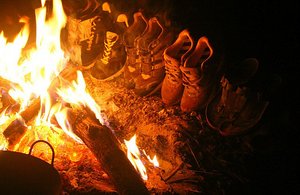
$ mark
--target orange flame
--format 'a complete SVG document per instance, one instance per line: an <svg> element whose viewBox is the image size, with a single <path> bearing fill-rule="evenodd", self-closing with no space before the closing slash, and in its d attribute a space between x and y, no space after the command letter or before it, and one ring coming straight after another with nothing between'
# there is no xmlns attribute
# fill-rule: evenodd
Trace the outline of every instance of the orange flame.
<svg viewBox="0 0 300 195"><path fill-rule="evenodd" d="M66 144L60 138L62 133L67 135L78 143L83 142L73 133L67 117L67 108L63 107L66 102L77 106L88 106L95 114L100 123L106 123L101 115L101 110L99 106L91 96L86 89L86 84L81 71L77 71L77 79L70 82L64 82L63 85L51 90L51 92L59 96L55 101L52 100L49 88L52 82L65 67L68 59L61 48L60 41L60 37L61 29L66 25L66 17L63 11L61 0L53 0L53 9L51 17L47 19L46 14L45 0L41 0L42 7L35 10L36 18L36 46L24 51L26 45L29 37L29 27L28 18L24 17L20 19L20 23L24 24L20 32L12 42L7 42L3 32L0 33L0 76L12 82L9 94L14 100L20 104L20 110L14 115L7 116L4 111L0 115L0 150L7 149L8 143L2 132L12 120L20 116L19 113L27 108L27 107L35 98L40 98L41 106L40 112L35 120L35 126L28 126L29 129L19 142L13 149L27 151L28 149L28 143L34 141L34 139L43 139L50 140L52 144ZM124 141L128 149L127 156L136 169L138 169L143 179L147 180L148 176L144 165L140 158L140 152L136 144L136 136L133 136L130 141ZM79 161L82 155L75 151L70 151L69 157L73 162ZM127 16L121 14L118 18L118 22L125 22L127 26ZM59 129L50 123L54 117L61 128ZM155 155L152 160L149 156L148 159L158 166L158 162ZM111 10L109 5L104 3L102 8L107 11ZM45 128L38 128L44 124L47 124Z"/></svg>
<svg viewBox="0 0 300 195"><path fill-rule="evenodd" d="M124 139L125 144L127 147L127 157L135 168L137 170L138 170L141 175L141 177L144 179L142 180L147 180L148 178L145 166L144 165L140 158L140 152L136 144L136 135L134 135L129 141L125 140Z"/></svg>
<svg viewBox="0 0 300 195"><path fill-rule="evenodd" d="M35 9L36 19L36 42L35 47L31 47L30 49L24 50L29 37L29 19L25 17L20 18L20 23L24 24L21 30L12 42L8 42L2 31L0 34L0 77L12 82L9 94L20 105L20 109L17 114L26 109L33 99L40 98L41 108L35 122L36 126L46 123L51 126L51 118L55 117L65 132L78 142L82 141L71 133L70 129L66 120L65 111L62 106L62 103L55 103L51 102L51 96L48 89L53 80L58 77L59 73L64 69L68 60L61 48L60 39L61 30L66 24L66 16L63 10L62 4L60 0L53 0L53 10L50 17L46 18L47 9L45 6L45 0L41 0L42 7ZM0 117L0 124L1 128L0 135L0 147L3 148L7 147L7 143L2 134L2 130L5 130L5 124L9 124L10 118L17 118L12 116L6 116L4 110ZM90 103L91 99L82 88L86 86L80 77L80 87L81 98L84 96L89 98L88 102L89 106L93 106L98 108L92 110L101 110L94 104ZM42 133L42 131L35 134L34 138L38 139ZM83 90L85 94L82 96ZM18 144L15 148L19 148Z"/></svg>
<svg viewBox="0 0 300 195"><path fill-rule="evenodd" d="M159 163L157 159L157 157L155 154L154 156L151 160L151 157L150 156L146 154L145 150L143 150L143 151L150 163L152 163L154 167L159 167Z"/></svg>

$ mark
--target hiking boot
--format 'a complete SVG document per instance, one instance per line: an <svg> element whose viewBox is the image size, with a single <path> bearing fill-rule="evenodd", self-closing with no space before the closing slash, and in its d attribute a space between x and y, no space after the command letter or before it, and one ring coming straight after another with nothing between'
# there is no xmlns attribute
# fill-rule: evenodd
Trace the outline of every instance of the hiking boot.
<svg viewBox="0 0 300 195"><path fill-rule="evenodd" d="M251 128L256 125L261 118L264 112L268 105L267 101L263 100L261 94L257 93L242 85L245 85L255 73L257 71L258 63L256 59L252 58L248 58L242 62L238 68L240 74L236 74L236 78L231 76L231 83L224 75L221 80L221 90L217 94L208 104L205 112L206 116L206 120L209 126L213 129L217 130L221 135L226 136L238 135L247 132ZM243 78L239 75L244 75L244 78Z"/></svg>
<svg viewBox="0 0 300 195"><path fill-rule="evenodd" d="M156 17L150 19L148 23L148 27L145 33L139 38L137 43L139 55L141 60L141 72L139 76L135 80L135 86L134 91L137 95L144 96L151 95L160 90L164 76L165 76L165 71L163 59L163 53L166 47L170 45L173 40L173 33L167 31L161 24Z"/></svg>
<svg viewBox="0 0 300 195"><path fill-rule="evenodd" d="M113 22L110 17L108 13L101 10L101 6L97 4L91 4L89 3L75 15L69 16L66 28L67 30L66 35L66 45L65 43L66 51L70 55L70 59L73 63L79 65L83 69L87 69L91 68L94 64L98 56L101 55L105 47L104 45L104 41L106 37L106 31L112 30L113 26Z"/></svg>
<svg viewBox="0 0 300 195"><path fill-rule="evenodd" d="M184 90L181 101L181 111L188 112L195 111L204 107L207 102L209 96L212 89L212 85L215 79L216 79L214 75L217 71L216 66L212 64L208 64L208 60L212 57L213 50L207 38L202 36L198 41L194 51L191 54L186 60L183 66L180 67L183 75L182 82L183 80Z"/></svg>
<svg viewBox="0 0 300 195"><path fill-rule="evenodd" d="M93 77L99 80L111 80L117 77L122 73L124 64L126 59L126 56L125 49L118 34L115 33L110 31L107 31L104 43L104 49L102 55L97 58L95 65L91 68L90 72L92 76Z"/></svg>
<svg viewBox="0 0 300 195"><path fill-rule="evenodd" d="M133 15L134 19L133 23L125 32L123 36L123 40L127 54L127 58L126 63L124 68L124 72L125 86L129 89L133 89L135 85L134 80L140 73L141 63L141 61L139 57L137 46L137 41L139 38L145 31L148 25L148 21L145 18L141 12L138 12Z"/></svg>
<svg viewBox="0 0 300 195"><path fill-rule="evenodd" d="M180 68L184 63L189 54L193 51L194 47L194 41L190 34L188 30L183 30L178 36L177 40L173 44L166 48L163 55L165 66L166 75L163 81L161 92L162 100L166 105L173 105L179 103L181 99L184 88L182 82L182 74Z"/></svg>
<svg viewBox="0 0 300 195"><path fill-rule="evenodd" d="M105 1L102 5L102 10L108 12L118 29L119 27L120 31L125 32L126 30L129 26L128 22L128 18L125 14L120 12L115 8L114 4L106 2Z"/></svg>

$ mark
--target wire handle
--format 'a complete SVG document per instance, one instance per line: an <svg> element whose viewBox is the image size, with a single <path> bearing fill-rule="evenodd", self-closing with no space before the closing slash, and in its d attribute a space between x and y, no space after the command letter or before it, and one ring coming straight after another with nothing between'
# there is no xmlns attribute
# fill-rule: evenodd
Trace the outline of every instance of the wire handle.
<svg viewBox="0 0 300 195"><path fill-rule="evenodd" d="M51 166L52 165L53 167L54 162L54 158L55 154L53 146L48 142L44 140L38 140L34 142L31 146L28 154L31 155L33 149L35 144L40 143L38 142L42 142L48 145L50 148L52 152Z"/></svg>

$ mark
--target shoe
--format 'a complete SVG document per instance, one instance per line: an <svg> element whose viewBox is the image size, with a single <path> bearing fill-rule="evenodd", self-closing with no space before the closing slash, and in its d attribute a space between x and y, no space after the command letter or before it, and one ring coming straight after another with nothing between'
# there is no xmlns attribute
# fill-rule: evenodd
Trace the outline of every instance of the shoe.
<svg viewBox="0 0 300 195"><path fill-rule="evenodd" d="M111 18L108 12L102 11L100 4L93 1L87 1L85 6L81 9L74 15L68 16L65 36L66 42L64 46L66 51L69 55L70 59L73 63L79 65L83 69L89 69L94 66L94 64L99 55L101 55L105 47L104 45L104 41L106 37L106 31L114 31L114 23Z"/></svg>
<svg viewBox="0 0 300 195"><path fill-rule="evenodd" d="M163 53L166 48L170 45L174 37L172 32L168 32L161 24L158 19L154 17L150 19L148 23L148 27L146 31L137 41L138 54L141 60L141 72L135 80L134 78L135 86L134 91L137 95L142 96L148 96L153 94L160 90L164 76L165 76L165 71L163 59Z"/></svg>
<svg viewBox="0 0 300 195"><path fill-rule="evenodd" d="M122 32L122 34L124 33L129 26L128 22L128 18L126 14L122 13L115 8L114 4L110 3L110 5L108 2L104 2L102 5L102 10L109 13L110 16L114 22L115 26L119 29L118 32Z"/></svg>
<svg viewBox="0 0 300 195"><path fill-rule="evenodd" d="M137 46L137 41L139 38L145 31L148 25L148 21L145 18L141 12L138 12L134 14L133 19L134 19L133 23L125 32L123 36L123 41L127 53L127 57L126 62L124 69L124 76L125 86L129 89L133 89L135 85L134 80L140 73L141 65L141 61L139 57Z"/></svg>
<svg viewBox="0 0 300 195"><path fill-rule="evenodd" d="M198 110L204 107L206 104L213 87L213 85L217 77L213 75L218 72L218 67L214 64L208 63L213 54L213 50L207 38L202 36L198 41L194 51L191 54L186 60L183 66L180 67L183 76L182 79L184 87L183 95L182 95L180 107L183 112L189 112Z"/></svg>
<svg viewBox="0 0 300 195"><path fill-rule="evenodd" d="M102 55L98 57L96 61L94 66L90 69L91 76L99 80L106 81L111 80L121 75L123 71L123 67L126 59L126 56L125 49L118 34L110 31L107 31L104 43L104 49Z"/></svg>
<svg viewBox="0 0 300 195"><path fill-rule="evenodd" d="M104 46L105 34L108 28L104 22L102 21L105 19L99 16L95 16L95 17L80 22L79 27L78 25L79 31L80 32L84 32L79 34L80 35L80 41L79 45L81 46L81 65L84 69L88 69L94 65L96 59L104 49Z"/></svg>
<svg viewBox="0 0 300 195"><path fill-rule="evenodd" d="M161 91L162 101L167 105L174 105L180 102L183 93L184 87L182 81L182 74L180 68L184 63L186 59L194 49L194 41L190 34L188 30L185 29L179 33L177 40L173 44L166 48L163 55L165 66L166 75L163 81Z"/></svg>
<svg viewBox="0 0 300 195"><path fill-rule="evenodd" d="M263 100L261 94L260 94L244 86L251 78L257 70L258 66L258 61L254 58L248 58L241 63L236 70L239 70L239 74L236 72L237 78L231 77L232 82L228 79L223 76L221 80L221 88L217 94L208 104L205 111L206 119L209 126L213 129L218 131L221 135L226 136L240 135L246 132L256 125L261 118L269 103L267 101ZM243 78L239 75L244 75L246 77Z"/></svg>

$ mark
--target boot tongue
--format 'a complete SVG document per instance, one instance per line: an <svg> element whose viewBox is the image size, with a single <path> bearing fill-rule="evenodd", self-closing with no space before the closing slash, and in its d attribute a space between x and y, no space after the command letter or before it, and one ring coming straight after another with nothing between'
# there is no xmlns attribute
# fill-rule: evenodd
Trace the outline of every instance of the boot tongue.
<svg viewBox="0 0 300 195"><path fill-rule="evenodd" d="M166 56L168 60L172 61L172 65L174 63L176 63L177 66L183 65L186 59L190 53L191 53L194 46L194 42L192 38L189 34L188 30L184 29L186 30L181 31L181 32L175 42L170 46L166 48L165 53L164 55Z"/></svg>
<svg viewBox="0 0 300 195"><path fill-rule="evenodd" d="M157 19L155 18L151 18L149 22L149 24L148 28L145 33L141 38L140 41L140 45L141 49L146 50L148 50L148 47L152 41L156 40L162 32L163 30L159 24Z"/></svg>
<svg viewBox="0 0 300 195"><path fill-rule="evenodd" d="M133 23L127 30L124 34L124 42L127 47L134 47L134 45L135 39L143 33L147 27L147 25L148 25L146 20L142 14L141 12L138 12L134 14L134 21Z"/></svg>
<svg viewBox="0 0 300 195"><path fill-rule="evenodd" d="M207 38L205 37L201 37L198 41L197 45L195 49L187 59L185 63L184 64L185 67L196 68L196 67L205 68L203 67L202 67L205 61L207 61L212 55L213 51L208 42Z"/></svg>
<svg viewBox="0 0 300 195"><path fill-rule="evenodd" d="M181 50L178 53L178 55L182 57L180 57L181 63L182 64L184 65L185 61L189 55L193 52L194 46L194 41L192 37L188 34L187 34L183 36L183 41Z"/></svg>
<svg viewBox="0 0 300 195"><path fill-rule="evenodd" d="M101 7L101 6L97 1L93 1L90 0L86 1L78 1L78 10L76 10L77 14L76 17L82 19L80 20L85 20L93 17L101 13L102 12Z"/></svg>

